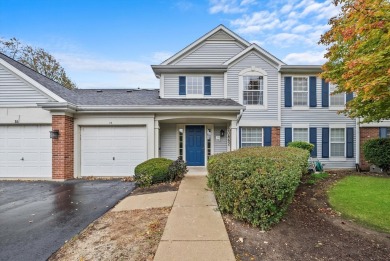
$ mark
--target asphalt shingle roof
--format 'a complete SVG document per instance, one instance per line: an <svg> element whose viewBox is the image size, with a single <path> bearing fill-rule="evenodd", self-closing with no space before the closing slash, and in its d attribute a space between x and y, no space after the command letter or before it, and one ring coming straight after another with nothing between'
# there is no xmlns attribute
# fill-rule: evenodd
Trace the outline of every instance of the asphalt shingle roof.
<svg viewBox="0 0 390 261"><path fill-rule="evenodd" d="M1 53L0 54L0 58L4 60L8 63L34 80L68 102L72 103L79 106L169 106L236 106L241 106L240 104L230 99L193 99L159 98L159 89L151 89L149 90L143 89L79 89L69 90L58 83L35 71L24 65Z"/></svg>

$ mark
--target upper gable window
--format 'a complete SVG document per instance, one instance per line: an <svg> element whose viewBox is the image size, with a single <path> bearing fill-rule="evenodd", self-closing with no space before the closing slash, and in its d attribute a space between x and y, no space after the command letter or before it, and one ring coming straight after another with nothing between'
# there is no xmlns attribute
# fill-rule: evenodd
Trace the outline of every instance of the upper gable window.
<svg viewBox="0 0 390 261"><path fill-rule="evenodd" d="M343 107L345 104L345 95L344 93L332 94L335 90L336 88L336 86L332 84L329 84L329 91L330 97L329 102L330 100L330 106L341 107Z"/></svg>
<svg viewBox="0 0 390 261"><path fill-rule="evenodd" d="M309 88L309 84L308 77L293 77L293 82L292 86L293 94L293 105L296 106L308 106Z"/></svg>
<svg viewBox="0 0 390 261"><path fill-rule="evenodd" d="M264 81L263 76L244 76L243 79L244 83L243 96L243 104L246 105L264 105Z"/></svg>
<svg viewBox="0 0 390 261"><path fill-rule="evenodd" d="M203 95L204 84L203 83L203 77L193 76L188 76L187 79L187 95Z"/></svg>
<svg viewBox="0 0 390 261"><path fill-rule="evenodd" d="M267 105L267 72L259 68L253 66L243 70L239 74L239 102L244 105L246 105L247 109L265 109Z"/></svg>

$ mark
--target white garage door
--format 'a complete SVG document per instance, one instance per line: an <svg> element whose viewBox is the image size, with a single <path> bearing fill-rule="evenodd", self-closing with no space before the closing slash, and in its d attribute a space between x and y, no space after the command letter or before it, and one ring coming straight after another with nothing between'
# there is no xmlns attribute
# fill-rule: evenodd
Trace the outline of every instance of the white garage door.
<svg viewBox="0 0 390 261"><path fill-rule="evenodd" d="M134 174L134 168L140 163L147 159L147 150L146 127L136 126L130 127L81 127L81 176L128 176Z"/></svg>
<svg viewBox="0 0 390 261"><path fill-rule="evenodd" d="M51 126L47 125L18 125L16 126L0 126L0 177L15 178L50 178L52 171L52 143L49 132L51 130Z"/></svg>

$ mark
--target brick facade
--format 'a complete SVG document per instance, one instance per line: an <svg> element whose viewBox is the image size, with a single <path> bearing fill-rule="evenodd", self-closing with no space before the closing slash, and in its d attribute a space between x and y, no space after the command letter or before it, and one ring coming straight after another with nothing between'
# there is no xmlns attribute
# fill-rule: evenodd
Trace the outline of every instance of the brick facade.
<svg viewBox="0 0 390 261"><path fill-rule="evenodd" d="M74 119L71 117L63 115L52 115L52 130L59 130L59 135L58 139L52 139L52 179L70 179L74 178Z"/></svg>
<svg viewBox="0 0 390 261"><path fill-rule="evenodd" d="M280 127L272 127L272 133L271 142L271 146L280 146Z"/></svg>
<svg viewBox="0 0 390 261"><path fill-rule="evenodd" d="M360 130L360 168L363 170L369 170L370 166L370 164L365 160L363 150L363 144L368 140L375 138L379 138L379 128L377 127L361 127Z"/></svg>

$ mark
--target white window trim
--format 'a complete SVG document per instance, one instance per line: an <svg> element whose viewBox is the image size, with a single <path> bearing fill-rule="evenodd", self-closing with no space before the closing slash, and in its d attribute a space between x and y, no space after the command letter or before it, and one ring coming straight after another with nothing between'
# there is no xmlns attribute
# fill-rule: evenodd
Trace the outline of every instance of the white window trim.
<svg viewBox="0 0 390 261"><path fill-rule="evenodd" d="M291 85L291 93L292 109L295 110L307 110L309 109L310 93L310 87L309 76L292 76ZM307 80L307 105L294 105L294 78L306 78Z"/></svg>
<svg viewBox="0 0 390 261"><path fill-rule="evenodd" d="M306 142L309 142L310 138L309 125L307 124L292 124L292 141L294 141L294 129L299 129L297 128L303 129L307 129L307 138Z"/></svg>
<svg viewBox="0 0 390 261"><path fill-rule="evenodd" d="M242 128L260 128L262 131L262 136L261 147L264 147L264 127L260 126L240 126L240 130L239 139L240 141L239 148L243 148L242 145L243 141L242 143L242 135L243 133Z"/></svg>
<svg viewBox="0 0 390 261"><path fill-rule="evenodd" d="M189 74L191 75L185 75L186 79L186 98L204 98L204 77L206 76L200 75L193 75ZM198 77L202 79L202 94L188 94L188 77Z"/></svg>
<svg viewBox="0 0 390 261"><path fill-rule="evenodd" d="M346 100L346 93L342 93L344 94L344 104L343 106L339 105L335 106L336 105L331 105L331 92L332 94L331 88L332 90L331 85L335 86L333 84L329 83L329 95L328 93L329 99L329 110L343 110L345 108Z"/></svg>
<svg viewBox="0 0 390 261"><path fill-rule="evenodd" d="M262 76L263 78L263 105L245 105L247 110L266 110L268 101L267 97L268 89L267 72L264 70L260 68L254 66L245 69L239 72L239 104L243 104L244 79L244 76Z"/></svg>
<svg viewBox="0 0 390 261"><path fill-rule="evenodd" d="M333 125L329 125L329 160L331 161L335 161L346 160L347 139L346 134L347 136L346 125L347 124L331 124ZM344 129L344 156L331 156L331 146L332 142L331 141L331 130L333 129Z"/></svg>

